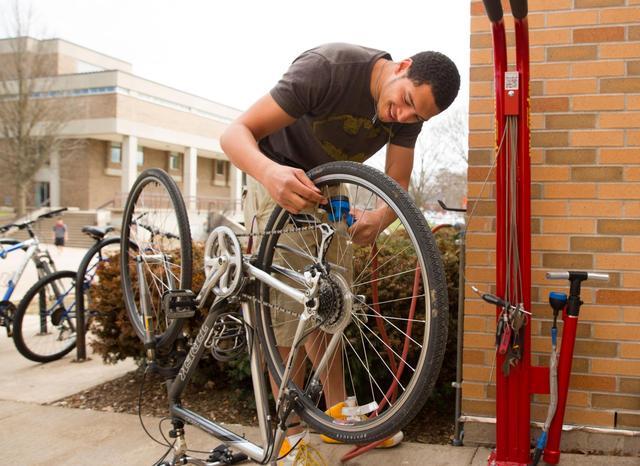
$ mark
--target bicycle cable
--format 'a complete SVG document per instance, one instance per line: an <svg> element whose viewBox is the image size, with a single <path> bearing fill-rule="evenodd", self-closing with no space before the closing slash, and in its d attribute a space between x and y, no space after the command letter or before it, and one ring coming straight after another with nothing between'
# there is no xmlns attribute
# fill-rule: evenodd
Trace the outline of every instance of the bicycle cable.
<svg viewBox="0 0 640 466"><path fill-rule="evenodd" d="M153 466L161 466L167 463L163 463L165 459L173 449L173 448L175 444L175 440L168 448L166 452L155 462L154 462Z"/></svg>
<svg viewBox="0 0 640 466"><path fill-rule="evenodd" d="M143 422L142 417L141 411L142 405L142 400L143 390L145 382L146 376L149 367L150 366L146 365L140 386L138 401L138 415L139 421L144 431L148 437L158 444L166 447L173 448L173 445L169 445L169 443L164 443L158 440L150 434ZM161 435L164 437L161 431Z"/></svg>

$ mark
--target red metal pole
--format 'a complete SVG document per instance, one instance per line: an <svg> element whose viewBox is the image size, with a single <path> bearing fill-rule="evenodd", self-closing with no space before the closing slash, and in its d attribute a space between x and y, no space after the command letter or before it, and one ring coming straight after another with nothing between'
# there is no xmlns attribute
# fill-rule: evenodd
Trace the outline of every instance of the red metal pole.
<svg viewBox="0 0 640 466"><path fill-rule="evenodd" d="M505 73L507 69L506 40L502 8L499 0L483 0L492 25L494 56L496 112L496 143L498 147L496 181L496 294L514 304L523 303L526 310L531 310L530 293L530 181L529 138L529 50L526 5L515 22L517 71L519 76L519 90L515 112L512 108L508 113L517 117L517 155L515 161L509 160L507 148L510 142L504 137L506 122ZM522 358L506 377L502 370L505 356L497 354L496 401L496 449L489 460L489 464L504 465L527 465L530 457L530 388L529 384L530 364L530 327L526 326L521 330ZM519 262L508 261L507 247L512 233L517 233L516 238L519 254ZM516 287L514 296L505 296L507 278L519 275L521 279L521 287ZM509 180L511 163L515 163L516 180ZM510 189L516 189L516 205L510 204ZM510 224L512 209L516 209L515 225ZM503 308L496 308L496 318L501 315Z"/></svg>

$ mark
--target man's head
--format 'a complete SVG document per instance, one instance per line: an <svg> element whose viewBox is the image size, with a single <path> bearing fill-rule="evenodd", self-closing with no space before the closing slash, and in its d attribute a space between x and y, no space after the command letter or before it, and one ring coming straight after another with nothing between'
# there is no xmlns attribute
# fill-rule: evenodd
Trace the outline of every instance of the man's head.
<svg viewBox="0 0 640 466"><path fill-rule="evenodd" d="M400 62L387 62L381 68L381 84L377 98L377 111L379 119L386 122L412 123L418 121L425 121L449 107L457 95L460 87L460 77L456 66L448 57L441 53L432 51L419 53ZM390 64L390 70L384 69Z"/></svg>

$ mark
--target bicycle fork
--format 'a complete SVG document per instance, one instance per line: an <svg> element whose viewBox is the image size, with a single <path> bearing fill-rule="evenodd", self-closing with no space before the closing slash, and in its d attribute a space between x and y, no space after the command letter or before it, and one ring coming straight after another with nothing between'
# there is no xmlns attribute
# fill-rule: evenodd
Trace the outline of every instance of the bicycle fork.
<svg viewBox="0 0 640 466"><path fill-rule="evenodd" d="M152 332L153 328L153 319L150 311L148 291L144 270L145 259L140 255L136 257L136 266L138 277L140 296L140 306L142 311L145 330L144 346L147 359L150 363L155 361L155 339Z"/></svg>

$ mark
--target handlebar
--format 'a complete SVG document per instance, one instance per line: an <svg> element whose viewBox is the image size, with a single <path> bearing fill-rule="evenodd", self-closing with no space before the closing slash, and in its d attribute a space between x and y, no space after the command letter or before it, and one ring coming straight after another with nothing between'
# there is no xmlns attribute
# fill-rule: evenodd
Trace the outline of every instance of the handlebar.
<svg viewBox="0 0 640 466"><path fill-rule="evenodd" d="M67 206L62 208L50 211L46 213L42 214L36 218L36 220L44 218L50 218L60 213L68 210Z"/></svg>
<svg viewBox="0 0 640 466"><path fill-rule="evenodd" d="M499 0L483 0L484 5L488 16L491 22L496 23L502 19L503 15L503 11L502 6Z"/></svg>
<svg viewBox="0 0 640 466"><path fill-rule="evenodd" d="M513 16L517 19L522 19L526 17L528 13L528 4L527 0L510 0L510 4Z"/></svg>
<svg viewBox="0 0 640 466"><path fill-rule="evenodd" d="M604 273L590 272L546 272L546 278L552 280L560 280L564 279L568 280L572 278L575 274L586 274L585 280L609 281L609 274Z"/></svg>
<svg viewBox="0 0 640 466"><path fill-rule="evenodd" d="M42 219L46 218L50 218L60 213L68 210L67 206L62 208L53 210L40 215L34 219L30 220L20 223L14 223L6 224L0 227L0 233L4 233L12 228L17 228L21 230L28 227L32 224Z"/></svg>
<svg viewBox="0 0 640 466"><path fill-rule="evenodd" d="M437 202L443 210L455 212L467 212L467 209L465 208L458 208L447 206L442 200L438 200Z"/></svg>
<svg viewBox="0 0 640 466"><path fill-rule="evenodd" d="M172 233L163 231L150 225L145 224L141 223L136 223L136 225L146 230L152 234L153 235L163 236L164 237L168 239L180 239L180 237Z"/></svg>

